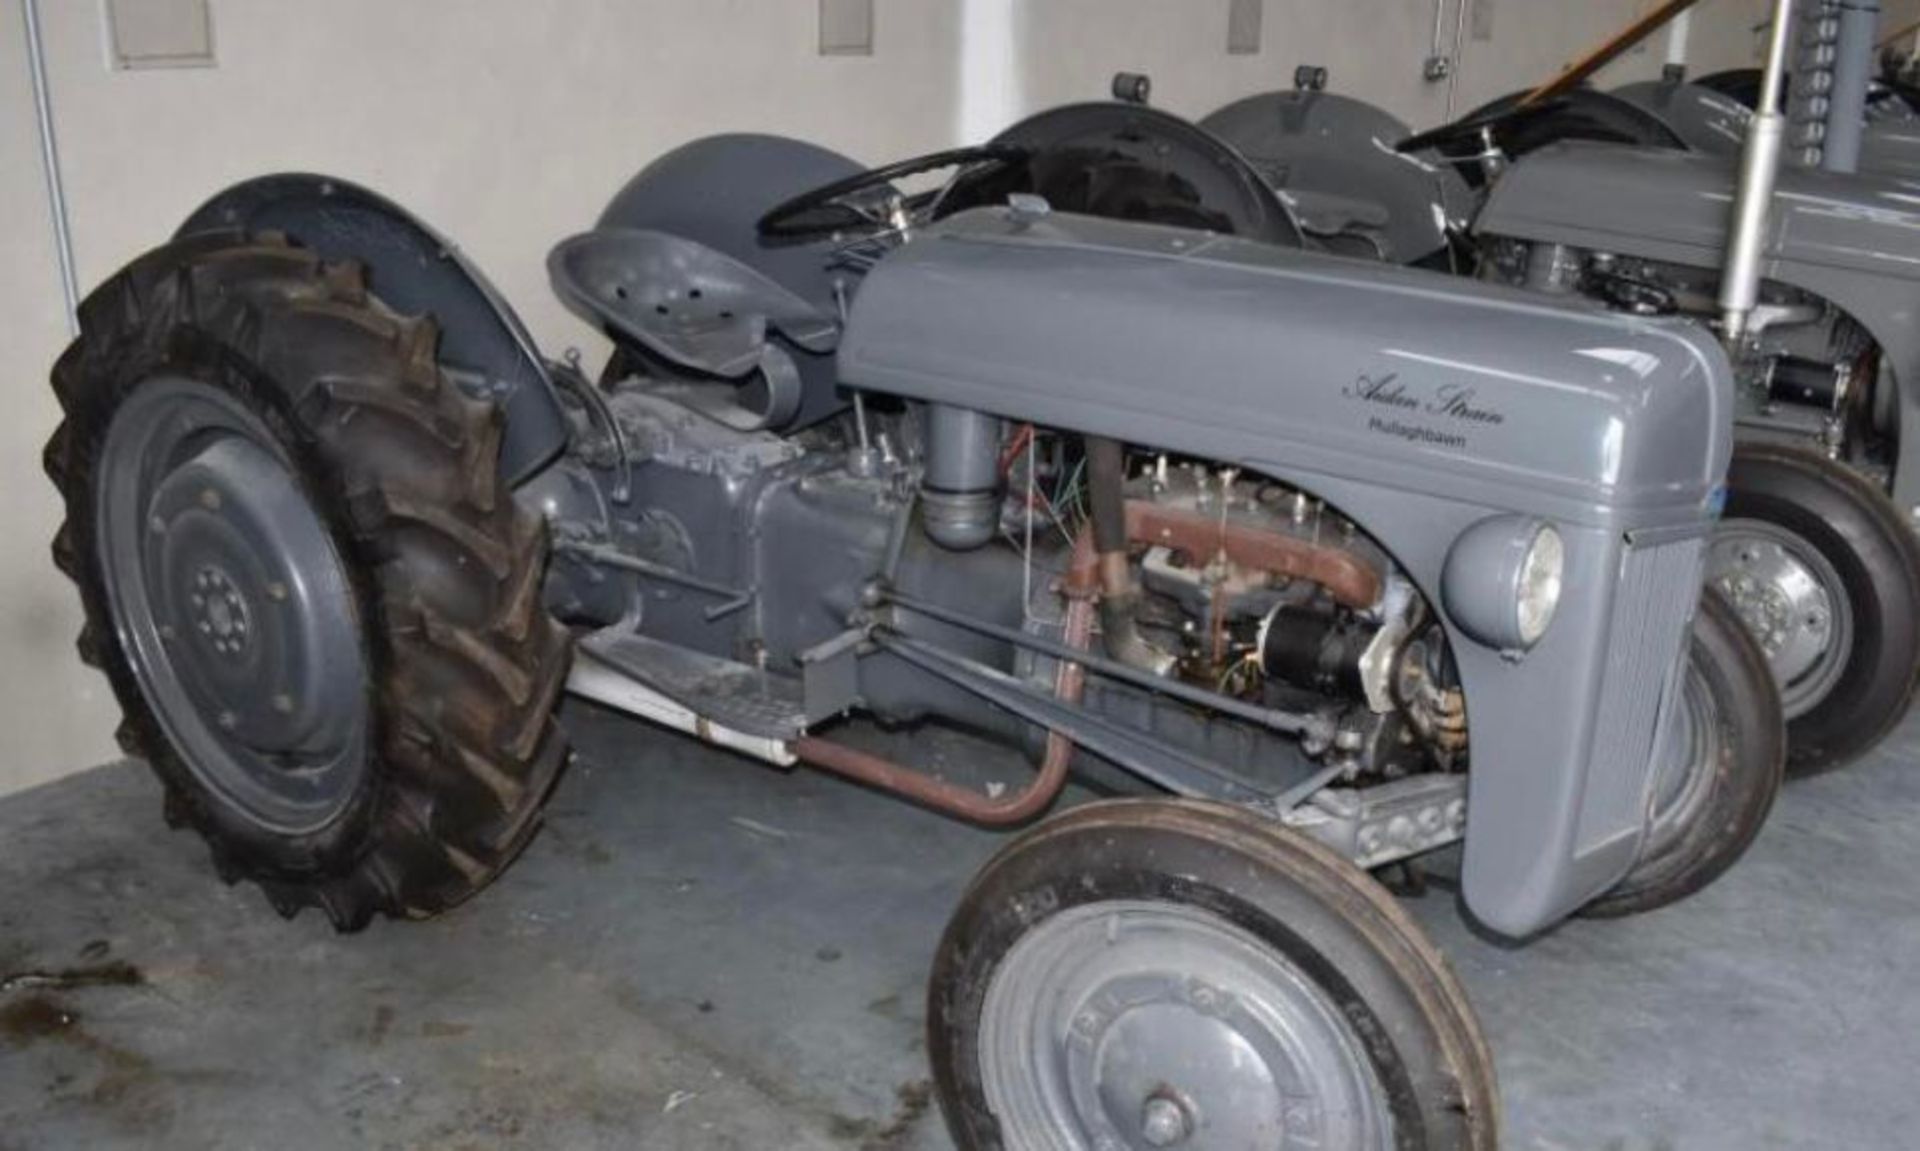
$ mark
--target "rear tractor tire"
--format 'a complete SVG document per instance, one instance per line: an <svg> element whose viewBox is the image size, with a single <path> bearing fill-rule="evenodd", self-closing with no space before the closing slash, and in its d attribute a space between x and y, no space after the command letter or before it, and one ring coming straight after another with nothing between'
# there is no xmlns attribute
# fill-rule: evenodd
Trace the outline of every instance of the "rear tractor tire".
<svg viewBox="0 0 1920 1151"><path fill-rule="evenodd" d="M1920 680L1920 544L1884 492L1843 464L1798 447L1760 442L1737 444L1729 474L1727 507L1709 552L1708 582L1725 594L1762 647L1779 684L1788 727L1788 774L1802 776L1835 769L1860 758L1889 734L1905 714Z"/></svg>
<svg viewBox="0 0 1920 1151"><path fill-rule="evenodd" d="M1112 1147L1277 1148L1332 1147L1388 1151L1485 1151L1498 1145L1499 1112L1492 1060L1464 991L1437 950L1377 882L1327 849L1255 815L1223 805L1162 799L1101 801L1046 820L999 851L970 886L941 943L930 984L929 1046L939 1098L954 1141L964 1151L1052 1151Z"/></svg>
<svg viewBox="0 0 1920 1151"><path fill-rule="evenodd" d="M396 315L368 292L357 264L332 264L277 237L219 233L183 238L134 262L93 293L81 308L81 333L52 374L65 419L47 446L44 464L66 502L54 560L78 584L87 617L79 652L107 674L124 712L120 746L150 763L163 784L168 822L200 832L223 879L256 881L284 916L318 905L342 931L360 928L376 913L424 918L462 901L496 877L528 842L568 754L552 710L568 669L568 637L541 604L547 543L541 519L517 505L497 472L502 418L497 406L465 397L439 371L433 321Z"/></svg>

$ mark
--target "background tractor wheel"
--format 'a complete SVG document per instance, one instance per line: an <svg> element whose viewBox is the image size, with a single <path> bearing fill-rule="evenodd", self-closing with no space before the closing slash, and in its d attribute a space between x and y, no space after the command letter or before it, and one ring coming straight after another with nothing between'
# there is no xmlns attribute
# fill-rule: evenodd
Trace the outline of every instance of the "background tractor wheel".
<svg viewBox="0 0 1920 1151"><path fill-rule="evenodd" d="M1375 881L1336 855L1262 818L1222 805L1175 800L1121 800L1088 805L1041 823L1002 849L973 882L941 942L930 985L929 1047L943 1111L959 1148L1049 1151L1085 1147L1328 1147L1382 1149L1489 1149L1497 1145L1499 1117L1491 1057L1461 986L1430 942Z"/></svg>
<svg viewBox="0 0 1920 1151"><path fill-rule="evenodd" d="M568 667L567 635L543 610L544 524L517 504L498 476L499 409L463 396L438 370L434 322L397 316L368 294L357 265L330 265L278 238L224 234L189 237L142 257L93 293L82 307L82 332L52 373L65 420L46 448L45 465L67 504L54 559L79 586L87 617L79 651L107 673L125 714L118 739L161 777L168 821L201 832L224 879L257 881L282 915L315 904L343 931L363 926L374 912L425 917L459 902L493 879L529 841L567 752L551 712Z"/></svg>
<svg viewBox="0 0 1920 1151"><path fill-rule="evenodd" d="M1724 593L1761 644L1779 685L1788 726L1788 773L1802 776L1836 768L1859 758L1889 734L1907 710L1920 675L1920 545L1885 494L1844 465L1797 447L1756 442L1737 445L1730 471L1728 505L1711 547L1707 581Z"/></svg>
<svg viewBox="0 0 1920 1151"><path fill-rule="evenodd" d="M1599 918L1621 917L1669 905L1708 885L1743 856L1763 825L1782 782L1786 747L1779 697L1763 653L1725 599L1708 587L1695 618L1679 706L1655 789L1652 821L1639 863L1619 885L1583 909L1582 915Z"/></svg>

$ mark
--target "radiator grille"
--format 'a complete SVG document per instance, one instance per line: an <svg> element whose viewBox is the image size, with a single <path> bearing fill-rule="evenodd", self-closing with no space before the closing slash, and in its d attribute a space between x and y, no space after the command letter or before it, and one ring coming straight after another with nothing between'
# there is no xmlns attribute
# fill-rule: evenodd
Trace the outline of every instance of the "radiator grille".
<svg viewBox="0 0 1920 1151"><path fill-rule="evenodd" d="M1658 726L1667 709L1663 705L1678 682L1677 673L1686 644L1675 639L1696 606L1702 574L1703 540L1691 539L1642 548L1629 547L1624 556L1610 629L1606 662L1578 834L1581 849L1595 847L1643 822Z"/></svg>

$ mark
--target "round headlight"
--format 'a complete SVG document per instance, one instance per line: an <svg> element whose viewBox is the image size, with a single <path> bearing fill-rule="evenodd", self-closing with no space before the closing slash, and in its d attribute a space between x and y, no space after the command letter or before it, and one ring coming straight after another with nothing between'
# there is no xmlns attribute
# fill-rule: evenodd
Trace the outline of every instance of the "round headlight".
<svg viewBox="0 0 1920 1151"><path fill-rule="evenodd" d="M1500 515L1478 522L1455 541L1444 566L1441 590L1443 605L1456 624L1474 640L1502 652L1516 655L1536 645L1549 629L1561 599L1565 572L1565 543L1559 532L1545 521L1522 515Z"/></svg>
<svg viewBox="0 0 1920 1151"><path fill-rule="evenodd" d="M1551 525L1542 525L1527 552L1520 571L1518 591L1518 628L1521 645L1531 648L1544 635L1558 607L1563 584L1565 551L1563 539Z"/></svg>

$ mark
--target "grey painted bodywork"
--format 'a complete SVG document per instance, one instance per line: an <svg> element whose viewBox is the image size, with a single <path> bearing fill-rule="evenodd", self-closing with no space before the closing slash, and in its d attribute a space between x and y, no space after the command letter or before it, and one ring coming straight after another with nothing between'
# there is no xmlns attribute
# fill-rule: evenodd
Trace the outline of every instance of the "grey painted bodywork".
<svg viewBox="0 0 1920 1151"><path fill-rule="evenodd" d="M1888 356L1898 385L1900 461L1895 474L1894 502L1908 509L1920 504L1920 188L1904 181L1867 177L1842 177L1790 168L1781 173L1766 248L1765 278L1824 297L1866 328ZM1722 267L1736 171L1728 162L1707 155L1568 143L1544 149L1515 164L1495 187L1475 226L1480 235L1563 244L1706 269Z"/></svg>
<svg viewBox="0 0 1920 1151"><path fill-rule="evenodd" d="M1862 173L1909 179L1920 178L1920 126L1910 122L1886 122L1869 125L1861 140L1860 169Z"/></svg>
<svg viewBox="0 0 1920 1151"><path fill-rule="evenodd" d="M1311 224L1313 197L1331 196L1374 205L1385 212L1386 258L1408 264L1446 247L1449 228L1464 228L1474 206L1473 192L1453 169L1423 157L1402 155L1393 146L1413 134L1406 124L1369 103L1325 91L1276 91L1256 95L1225 106L1202 120L1199 127L1220 137L1248 159L1273 188L1285 196L1307 194L1307 205L1295 208Z"/></svg>
<svg viewBox="0 0 1920 1151"><path fill-rule="evenodd" d="M1235 464L1325 499L1377 540L1444 615L1439 583L1456 540L1493 516L1548 519L1565 538L1567 595L1541 643L1521 656L1479 645L1444 617L1473 722L1474 755L1464 883L1468 904L1490 928L1516 937L1540 930L1615 885L1638 859L1711 519L1730 452L1732 376L1717 348L1692 326L1563 307L1535 296L1199 232L986 207L923 230L861 271L832 270L825 246L763 247L750 229L759 211L805 184L845 175L846 159L791 141L729 136L690 145L646 170L607 210L606 229L652 229L746 264L822 310L851 290L852 308L837 353L806 352L836 383ZM626 428L636 484L631 505L571 498L555 516L560 549L549 594L594 585L579 548L617 547L684 576L612 604L644 639L724 662L749 660L791 682L796 658L842 639L874 578L994 620L1025 619L1019 552L1005 547L948 552L911 527L912 498L887 476L862 476L812 439L720 428L673 398L684 381L667 377L614 393L605 406ZM328 257L372 255L377 283L454 292L538 367L538 355L489 288L423 226L374 196L303 181L285 190L246 186L209 206L193 226L294 224ZM889 720L939 714L1025 736L1028 726L882 652L861 658L855 699ZM526 493L561 507L559 492L591 489L622 463L585 444ZM1015 666L1008 645L923 620L901 630L1004 672ZM1208 754L1234 733L1189 720L1154 729ZM1102 689L1095 706L1177 717L1187 710ZM573 609L590 617L599 607L583 592Z"/></svg>
<svg viewBox="0 0 1920 1151"><path fill-rule="evenodd" d="M461 384L503 403L507 417L501 449L501 469L512 484L530 477L564 448L569 432L545 364L528 332L508 303L458 247L402 207L368 189L334 177L297 173L257 177L224 190L194 212L176 235L226 228L278 231L334 260L353 259L365 266L373 292L402 314L432 315L440 327L439 357Z"/></svg>
<svg viewBox="0 0 1920 1151"><path fill-rule="evenodd" d="M1729 97L1701 85L1650 80L1619 87L1612 94L1660 117L1688 147L1708 155L1732 158L1739 156L1744 143L1746 128L1753 115L1750 109Z"/></svg>
<svg viewBox="0 0 1920 1151"><path fill-rule="evenodd" d="M1469 907L1495 930L1524 936L1558 919L1619 880L1638 852L1654 755L1653 706L1629 707L1626 696L1650 689L1667 701L1699 575L1699 547L1730 451L1732 375L1716 345L1690 324L1642 321L1550 305L1530 295L1200 233L1076 217L1026 218L990 208L954 217L882 261L857 296L838 357L843 380L861 388L956 405L1241 465L1323 496L1385 545L1435 604L1448 548L1469 527L1493 514L1523 512L1554 521L1567 540L1569 595L1542 644L1516 662L1450 629L1474 724L1474 765L1464 885Z"/></svg>
<svg viewBox="0 0 1920 1151"><path fill-rule="evenodd" d="M1612 93L1659 116L1692 149L1712 156L1738 157L1751 110L1731 98L1700 85L1647 81L1623 86ZM1920 124L1901 120L1869 120L1860 140L1859 173L1887 178L1920 178Z"/></svg>

